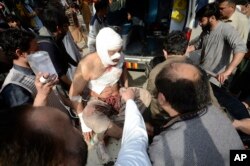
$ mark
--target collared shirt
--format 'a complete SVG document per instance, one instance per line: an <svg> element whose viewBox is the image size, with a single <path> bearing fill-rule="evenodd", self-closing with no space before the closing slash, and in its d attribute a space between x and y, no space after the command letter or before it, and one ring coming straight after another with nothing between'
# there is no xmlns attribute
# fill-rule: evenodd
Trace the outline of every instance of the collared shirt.
<svg viewBox="0 0 250 166"><path fill-rule="evenodd" d="M2 90L1 95L3 99L4 104L8 107L12 107L25 104L32 104L34 100L31 93L24 88L18 85L13 84L9 84ZM15 69L27 75L34 75L33 71L29 68L22 67L14 64L13 67Z"/></svg>
<svg viewBox="0 0 250 166"><path fill-rule="evenodd" d="M88 43L88 47L90 52L95 52L96 50L96 44L95 46L96 41L96 37L99 31L104 27L106 27L106 22L105 18L100 18L95 14L92 18L89 26Z"/></svg>
<svg viewBox="0 0 250 166"><path fill-rule="evenodd" d="M226 20L222 20L227 23L228 23L234 27L238 32L245 43L247 43L247 41L249 30L249 22L246 16L237 10L236 9L234 13L233 13L229 19Z"/></svg>

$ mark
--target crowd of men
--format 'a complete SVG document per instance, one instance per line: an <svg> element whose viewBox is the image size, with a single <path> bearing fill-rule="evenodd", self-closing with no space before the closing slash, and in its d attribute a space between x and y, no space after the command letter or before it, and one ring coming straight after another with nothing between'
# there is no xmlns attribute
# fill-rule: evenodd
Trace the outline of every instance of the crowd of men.
<svg viewBox="0 0 250 166"><path fill-rule="evenodd" d="M40 10L38 3L19 0L12 3L14 14L1 15L0 40L3 62L6 66L7 73L0 89L1 110L0 115L0 165L87 165L88 146L94 145L101 164L111 164L111 159L107 149L107 140L111 137L121 141L121 146L115 164L119 166L136 165L148 166L181 165L229 165L230 150L240 149L247 149L250 144L250 115L248 110L250 105L249 48L250 37L249 33L250 1L242 0L238 2L240 9L236 7L237 3L233 0L220 0L206 5L197 11L196 17L202 29L201 33L194 42L189 42L185 33L180 31L171 31L164 40L162 54L154 58L151 62L151 70L148 77L146 89L129 86L123 51L124 41L120 33L119 29L123 23L136 17L130 10L124 10L126 2L117 0L105 0L87 1L87 10L79 14L81 9L86 9L86 1L69 4L65 1L42 1L44 6ZM44 71L36 73L29 57L40 51L46 51L56 72L52 74ZM89 13L93 15L91 21L86 18ZM80 23L82 18L85 22L86 28ZM199 56L198 61L193 60L192 56ZM95 10L92 14L90 5L94 6ZM117 17L124 21L111 20ZM196 54L195 50L200 50L200 55ZM35 7L39 8L39 12L34 10Z"/></svg>

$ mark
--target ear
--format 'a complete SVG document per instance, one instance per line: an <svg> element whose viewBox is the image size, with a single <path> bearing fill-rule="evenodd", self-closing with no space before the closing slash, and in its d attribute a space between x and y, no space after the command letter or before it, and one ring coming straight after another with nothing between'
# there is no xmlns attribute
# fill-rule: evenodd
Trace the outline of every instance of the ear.
<svg viewBox="0 0 250 166"><path fill-rule="evenodd" d="M163 54L165 58L166 60L168 56L168 54L167 52L164 48L163 50Z"/></svg>
<svg viewBox="0 0 250 166"><path fill-rule="evenodd" d="M61 30L61 27L57 26L56 27L57 32L56 30L57 34L59 32L60 34Z"/></svg>
<svg viewBox="0 0 250 166"><path fill-rule="evenodd" d="M166 99L164 95L160 92L159 91L157 99L160 105L162 106L166 103Z"/></svg>
<svg viewBox="0 0 250 166"><path fill-rule="evenodd" d="M15 52L18 57L24 57L24 55L22 51L20 50L22 49L16 49L16 51Z"/></svg>

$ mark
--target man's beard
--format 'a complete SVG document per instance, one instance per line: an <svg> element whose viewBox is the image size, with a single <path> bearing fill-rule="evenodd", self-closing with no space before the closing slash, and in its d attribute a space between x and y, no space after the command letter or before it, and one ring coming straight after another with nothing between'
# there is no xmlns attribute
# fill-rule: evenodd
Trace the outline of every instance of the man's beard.
<svg viewBox="0 0 250 166"><path fill-rule="evenodd" d="M206 26L202 26L202 30L205 31L210 31L211 27L211 24L209 22Z"/></svg>

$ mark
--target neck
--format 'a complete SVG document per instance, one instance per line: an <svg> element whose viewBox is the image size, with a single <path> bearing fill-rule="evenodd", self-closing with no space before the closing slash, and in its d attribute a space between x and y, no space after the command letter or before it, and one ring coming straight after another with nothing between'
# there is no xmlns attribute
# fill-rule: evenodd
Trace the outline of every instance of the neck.
<svg viewBox="0 0 250 166"><path fill-rule="evenodd" d="M179 113L169 105L165 105L161 107L170 115L168 116L172 117L177 116Z"/></svg>
<svg viewBox="0 0 250 166"><path fill-rule="evenodd" d="M28 68L30 68L29 64L27 63L22 62L18 60L15 60L14 59L13 64L23 67Z"/></svg>

